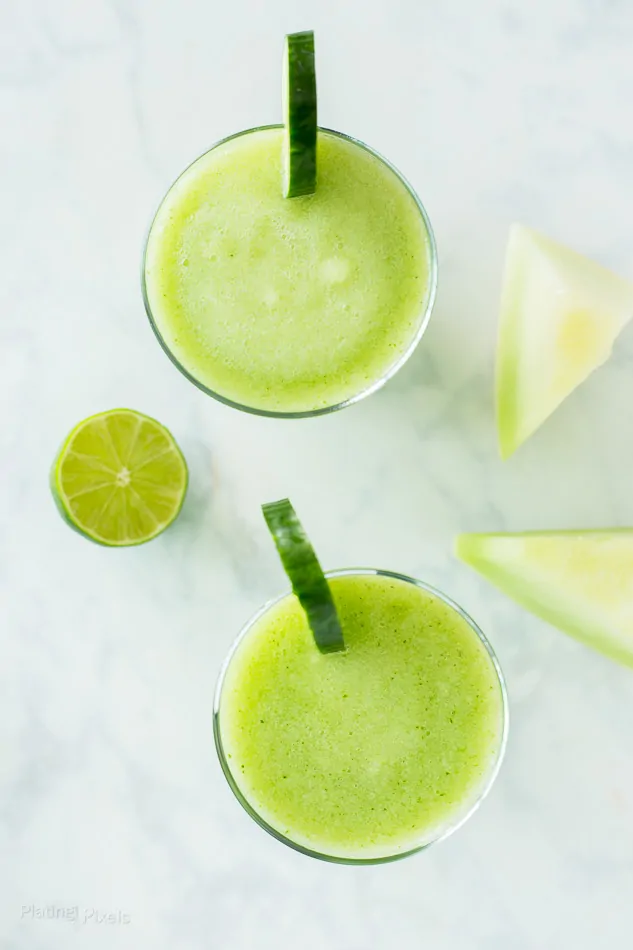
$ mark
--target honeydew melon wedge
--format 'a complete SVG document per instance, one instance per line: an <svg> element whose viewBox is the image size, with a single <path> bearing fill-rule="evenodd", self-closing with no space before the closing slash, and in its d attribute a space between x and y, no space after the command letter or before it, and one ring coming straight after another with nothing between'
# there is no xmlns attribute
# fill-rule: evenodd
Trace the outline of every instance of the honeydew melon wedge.
<svg viewBox="0 0 633 950"><path fill-rule="evenodd" d="M456 550L459 557L508 595L533 613L590 646L625 664L633 666L633 528L602 530L535 532L513 534L464 534L457 539Z"/></svg>
<svg viewBox="0 0 633 950"><path fill-rule="evenodd" d="M507 248L499 327L496 382L498 435L501 455L506 459L548 418L570 393L610 356L614 341L633 315L633 285L595 262L522 225L514 224L511 229Z"/></svg>

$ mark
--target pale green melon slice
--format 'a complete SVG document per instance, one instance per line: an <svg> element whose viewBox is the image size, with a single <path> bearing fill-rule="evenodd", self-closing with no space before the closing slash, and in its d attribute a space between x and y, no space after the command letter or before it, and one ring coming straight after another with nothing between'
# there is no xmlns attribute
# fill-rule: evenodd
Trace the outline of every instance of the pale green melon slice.
<svg viewBox="0 0 633 950"><path fill-rule="evenodd" d="M633 285L594 262L536 232L519 225L513 225L508 242L501 306L497 360L497 419L501 456L506 459L539 427L573 390L610 357L614 341L633 315Z"/></svg>
<svg viewBox="0 0 633 950"><path fill-rule="evenodd" d="M528 610L596 649L626 664L633 666L633 528L590 531L562 531L516 534L465 534L458 537L456 550L459 557Z"/></svg>

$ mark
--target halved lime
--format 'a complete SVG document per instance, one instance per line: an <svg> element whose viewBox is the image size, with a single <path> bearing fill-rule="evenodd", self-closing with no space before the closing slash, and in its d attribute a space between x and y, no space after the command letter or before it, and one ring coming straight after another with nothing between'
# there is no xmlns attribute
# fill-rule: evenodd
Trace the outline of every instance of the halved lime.
<svg viewBox="0 0 633 950"><path fill-rule="evenodd" d="M188 485L188 471L183 455L169 431L154 419L130 409L117 409L95 415L79 423L70 433L56 458L51 474L51 486L54 498L65 520L75 529L89 539L107 546L123 546L141 544L157 536L173 522L182 507Z"/></svg>

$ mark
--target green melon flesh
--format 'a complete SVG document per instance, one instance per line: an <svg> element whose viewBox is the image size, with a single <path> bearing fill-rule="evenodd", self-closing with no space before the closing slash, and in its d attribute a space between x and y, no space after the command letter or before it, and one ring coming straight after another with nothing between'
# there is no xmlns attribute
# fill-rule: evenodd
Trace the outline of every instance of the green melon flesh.
<svg viewBox="0 0 633 950"><path fill-rule="evenodd" d="M548 418L570 393L610 356L614 341L633 314L633 285L594 262L534 231L515 223L511 229L508 243L501 305L497 361L497 419L501 456L506 459Z"/></svg>
<svg viewBox="0 0 633 950"><path fill-rule="evenodd" d="M625 664L633 666L633 528L603 530L538 532L518 534L464 534L458 538L456 548L459 557L520 604L538 616L592 647Z"/></svg>

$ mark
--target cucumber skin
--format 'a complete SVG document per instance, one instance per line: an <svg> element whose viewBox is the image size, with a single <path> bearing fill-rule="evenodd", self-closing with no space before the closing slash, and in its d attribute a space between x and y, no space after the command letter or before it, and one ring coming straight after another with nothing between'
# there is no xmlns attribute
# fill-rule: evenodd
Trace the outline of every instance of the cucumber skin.
<svg viewBox="0 0 633 950"><path fill-rule="evenodd" d="M274 541L285 571L291 582L293 591L305 613L317 647L322 654L344 652L346 648L340 623L329 585L311 544L289 500L282 499L262 506L263 515Z"/></svg>
<svg viewBox="0 0 633 950"><path fill-rule="evenodd" d="M288 35L287 40L288 97L286 122L288 175L286 197L291 198L312 194L316 191L317 168L316 152L317 148L317 96L314 45L314 34L310 31Z"/></svg>

